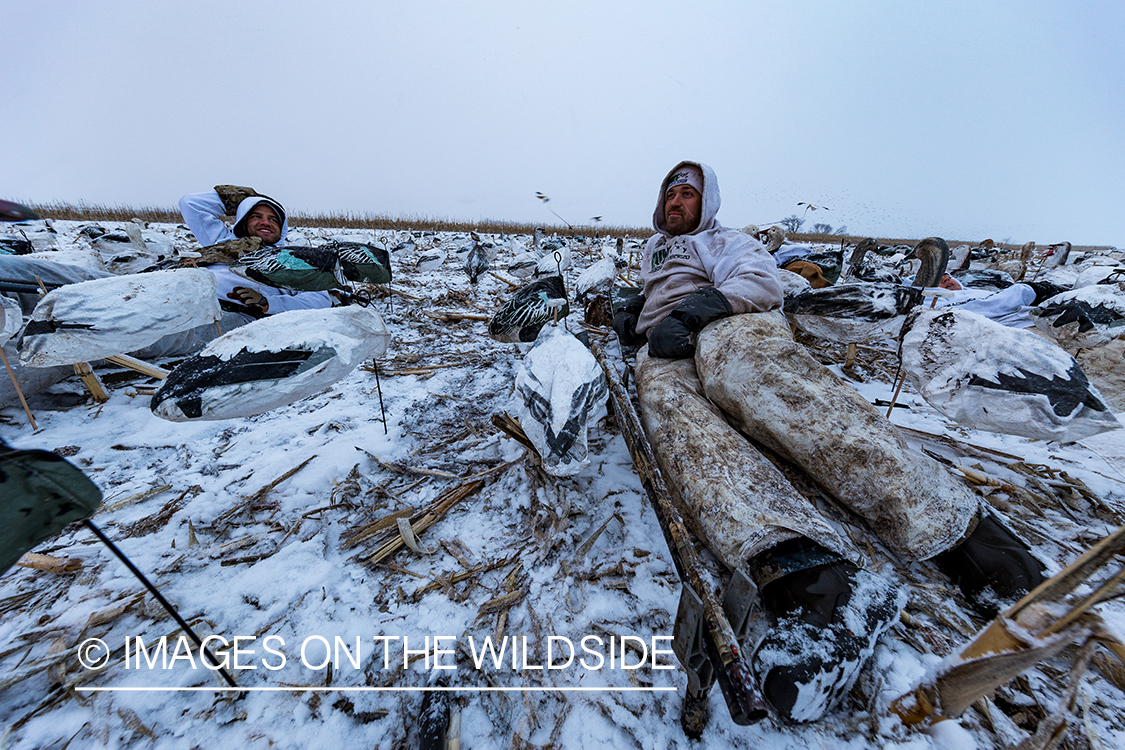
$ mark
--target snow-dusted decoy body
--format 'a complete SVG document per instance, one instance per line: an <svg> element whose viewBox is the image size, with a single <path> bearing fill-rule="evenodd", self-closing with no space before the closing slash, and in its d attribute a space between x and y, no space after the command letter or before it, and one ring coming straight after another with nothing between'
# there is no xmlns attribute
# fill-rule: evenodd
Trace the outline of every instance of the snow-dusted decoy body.
<svg viewBox="0 0 1125 750"><path fill-rule="evenodd" d="M418 258L416 267L419 272L429 272L439 269L445 261L447 256L447 252L439 247L437 249L422 253Z"/></svg>
<svg viewBox="0 0 1125 750"><path fill-rule="evenodd" d="M154 395L150 407L155 415L171 421L214 420L251 416L290 404L319 392L341 379L367 359L382 356L391 336L378 313L369 307L347 306L336 308L292 311L260 319L217 338L201 351L185 360L173 370Z"/></svg>
<svg viewBox="0 0 1125 750"><path fill-rule="evenodd" d="M525 279L530 278L537 268L542 258L537 252L527 251L515 255L507 267L507 271L518 278Z"/></svg>
<svg viewBox="0 0 1125 750"><path fill-rule="evenodd" d="M19 332L23 324L21 307L18 301L6 296L0 295L0 346L16 336Z"/></svg>
<svg viewBox="0 0 1125 750"><path fill-rule="evenodd" d="M221 319L214 274L205 269L174 269L126 276L112 276L59 287L42 298L33 311L20 342L20 360L23 365L34 367L74 364L127 353L150 345L165 335L180 332Z"/></svg>
<svg viewBox="0 0 1125 750"><path fill-rule="evenodd" d="M604 416L608 392L604 374L594 358L582 343L559 325L543 330L521 364L515 379L520 423L525 433L541 456L544 470L557 477L573 476L589 464L587 444L588 426Z"/></svg>
<svg viewBox="0 0 1125 750"><path fill-rule="evenodd" d="M513 296L493 317L489 325L489 335L495 340L507 343L522 342L526 343L534 341L545 323L564 318L570 313L563 281L560 276L550 276L530 283L519 289Z"/></svg>
<svg viewBox="0 0 1125 750"><path fill-rule="evenodd" d="M1072 441L1121 426L1094 386L1089 381L1073 357L1049 341L1029 331L1007 327L971 312L954 308L929 309L923 306L913 313L904 325L900 348L902 366L916 389L931 406L965 427L1040 439Z"/></svg>
<svg viewBox="0 0 1125 750"><path fill-rule="evenodd" d="M1070 242L1063 242L1049 247L1042 262L1033 279L1039 281L1048 281L1064 288L1074 288L1081 269L1074 265L1068 263L1072 247Z"/></svg>
<svg viewBox="0 0 1125 750"><path fill-rule="evenodd" d="M1045 300L1030 311L1030 316L1037 328L1055 340L1070 353L1100 345L1125 334L1125 282L1108 284L1098 284L1064 292Z"/></svg>
<svg viewBox="0 0 1125 750"><path fill-rule="evenodd" d="M558 276L571 267L572 255L571 250L568 246L557 241L550 241L544 244L544 252L542 257L533 273L534 278L539 278L547 276Z"/></svg>
<svg viewBox="0 0 1125 750"><path fill-rule="evenodd" d="M613 257L606 256L595 262L581 273L576 280L574 286L576 302L581 303L585 302L587 295L595 295L599 294L608 295L616 274L616 267Z"/></svg>
<svg viewBox="0 0 1125 750"><path fill-rule="evenodd" d="M785 316L798 328L818 337L842 343L862 343L897 337L907 313L922 301L922 289L895 284L873 283L854 283L813 289L784 300Z"/></svg>
<svg viewBox="0 0 1125 750"><path fill-rule="evenodd" d="M861 281L877 283L900 283L902 279L901 271L893 269L881 260L878 254L879 244L872 238L865 238L859 242L853 250L846 267L839 280L842 284L852 281Z"/></svg>
<svg viewBox="0 0 1125 750"><path fill-rule="evenodd" d="M476 284L479 276L487 271L489 267L489 262L485 250L478 241L469 252L465 262L464 269L469 278L471 284Z"/></svg>
<svg viewBox="0 0 1125 750"><path fill-rule="evenodd" d="M1125 267L1118 263L1103 264L1097 263L1081 270L1073 286L1074 289L1099 284L1112 284L1125 281Z"/></svg>

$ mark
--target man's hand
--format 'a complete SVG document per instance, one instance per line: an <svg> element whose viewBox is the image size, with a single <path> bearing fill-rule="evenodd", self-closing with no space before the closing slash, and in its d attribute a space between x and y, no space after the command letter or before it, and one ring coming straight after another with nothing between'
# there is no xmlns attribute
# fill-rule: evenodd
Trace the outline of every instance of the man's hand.
<svg viewBox="0 0 1125 750"><path fill-rule="evenodd" d="M224 208L225 214L229 216L235 216L239 205L241 201L248 197L261 195L251 187L232 185L216 185L214 188L223 204Z"/></svg>
<svg viewBox="0 0 1125 750"><path fill-rule="evenodd" d="M724 295L713 287L703 287L684 298L670 313L653 328L649 336L649 353L653 356L665 358L684 358L693 356L695 352L694 335L715 320L730 316L733 312L731 305Z"/></svg>
<svg viewBox="0 0 1125 750"><path fill-rule="evenodd" d="M263 313L268 312L269 302L263 295L255 290L245 287L235 287L232 292L228 293L226 297L249 307L257 308Z"/></svg>
<svg viewBox="0 0 1125 750"><path fill-rule="evenodd" d="M643 294L636 294L627 299L613 318L613 327L622 346L641 346L645 341L645 336L636 334L636 325L646 299Z"/></svg>

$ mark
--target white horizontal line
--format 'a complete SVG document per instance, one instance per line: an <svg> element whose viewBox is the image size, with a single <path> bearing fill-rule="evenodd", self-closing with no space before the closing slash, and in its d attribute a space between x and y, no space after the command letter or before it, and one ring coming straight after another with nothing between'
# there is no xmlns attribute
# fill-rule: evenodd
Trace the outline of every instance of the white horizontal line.
<svg viewBox="0 0 1125 750"><path fill-rule="evenodd" d="M80 692L330 692L513 692L520 691L543 692L660 692L675 691L677 687L555 687L543 686L509 687L371 687L364 686L350 687L217 687L79 687L75 689Z"/></svg>

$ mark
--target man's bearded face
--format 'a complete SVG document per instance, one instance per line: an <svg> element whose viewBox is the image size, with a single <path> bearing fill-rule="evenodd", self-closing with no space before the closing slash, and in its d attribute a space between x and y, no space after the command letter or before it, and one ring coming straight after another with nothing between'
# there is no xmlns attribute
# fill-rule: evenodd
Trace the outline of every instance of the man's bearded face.
<svg viewBox="0 0 1125 750"><path fill-rule="evenodd" d="M686 234L695 230L699 225L702 201L702 196L696 189L686 184L681 184L670 188L666 194L664 207L665 221L665 229L672 235Z"/></svg>

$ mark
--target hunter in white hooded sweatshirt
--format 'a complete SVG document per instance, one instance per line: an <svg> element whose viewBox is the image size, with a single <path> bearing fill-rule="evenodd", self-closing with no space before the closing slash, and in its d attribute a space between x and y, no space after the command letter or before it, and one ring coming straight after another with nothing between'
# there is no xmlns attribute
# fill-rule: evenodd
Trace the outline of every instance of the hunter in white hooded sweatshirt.
<svg viewBox="0 0 1125 750"><path fill-rule="evenodd" d="M247 228L249 214L262 203L272 209L279 220L279 235L272 241L264 241L264 245L285 245L288 231L287 215L279 203L265 196L253 195L244 198L238 203L233 228L220 219L227 212L225 205L217 190L182 196L178 204L185 222L203 248L255 234ZM244 307L249 306L236 290L249 289L259 295L268 315L292 310L323 308L332 306L332 297L326 292L299 292L258 283L230 271L226 264L216 263L207 266L216 278L219 297ZM245 295L256 300L255 295Z"/></svg>
<svg viewBox="0 0 1125 750"><path fill-rule="evenodd" d="M788 458L853 511L905 562L932 559L959 584L973 606L985 613L995 608L995 600L1023 593L1041 581L1042 567L994 516L982 513L978 497L936 462L909 449L892 425L855 391L795 342L780 310L784 299L774 260L756 239L717 223L720 198L716 177L707 165L681 161L663 181L654 216L655 235L647 242L642 263L643 293L625 304L613 323L623 345L648 343L637 355L636 381L644 426L672 493L695 532L728 567L744 570L759 587L762 605L778 622L755 651L754 663L765 697L785 721L815 721L844 697L882 632L892 625L906 599L882 578L857 567L858 552L745 436Z"/></svg>

